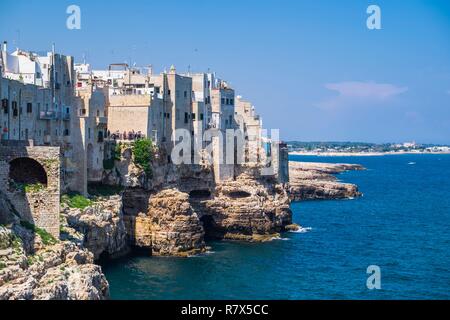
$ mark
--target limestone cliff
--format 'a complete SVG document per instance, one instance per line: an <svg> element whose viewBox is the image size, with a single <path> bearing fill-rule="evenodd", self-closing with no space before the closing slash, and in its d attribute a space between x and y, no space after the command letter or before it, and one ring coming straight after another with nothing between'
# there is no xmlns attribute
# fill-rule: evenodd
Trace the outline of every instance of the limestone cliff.
<svg viewBox="0 0 450 320"><path fill-rule="evenodd" d="M235 180L223 181L217 184L210 197L203 198L191 193L191 203L199 215L205 226L207 237L231 239L261 241L271 239L280 232L285 231L285 226L292 224L292 217L289 205L289 199L283 186L270 179L266 179L260 176L256 170L239 168L241 171Z"/></svg>
<svg viewBox="0 0 450 320"><path fill-rule="evenodd" d="M77 242L85 248L92 252L96 261L101 257L117 257L126 254L129 250L124 222L122 212L122 197L118 195L95 200L92 205L83 209L71 208L69 206L62 204L61 220L62 230L61 237L70 240Z"/></svg>
<svg viewBox="0 0 450 320"><path fill-rule="evenodd" d="M125 220L131 240L137 246L150 248L152 255L175 255L184 256L204 252L206 249L204 239L204 230L197 214L190 205L188 194L181 192L176 189L166 189L150 196L146 213L140 213L137 215L126 215Z"/></svg>
<svg viewBox="0 0 450 320"><path fill-rule="evenodd" d="M289 176L290 174L289 191L290 199L294 201L317 199L342 199L358 197L362 195L359 191L357 186L353 184L339 182L333 174L337 174L349 170L365 170L359 165L347 164L315 163L309 162L295 162L291 161L289 164Z"/></svg>
<svg viewBox="0 0 450 320"><path fill-rule="evenodd" d="M93 255L89 251L80 248L74 243L67 241L60 241L53 239L47 234L39 232L34 232L14 222L9 228L0 225L0 300L16 299L61 300L101 300L109 297L109 286L99 266L93 264Z"/></svg>

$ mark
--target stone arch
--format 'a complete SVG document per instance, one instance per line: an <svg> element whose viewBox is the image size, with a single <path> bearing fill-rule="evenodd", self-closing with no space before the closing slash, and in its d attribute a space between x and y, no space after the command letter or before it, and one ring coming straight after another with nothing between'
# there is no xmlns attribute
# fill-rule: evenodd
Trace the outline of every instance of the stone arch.
<svg viewBox="0 0 450 320"><path fill-rule="evenodd" d="M44 167L37 161L31 158L25 157L14 158L10 163L9 174L9 179L17 183L26 184L37 184L39 183L47 187L48 180L47 173Z"/></svg>

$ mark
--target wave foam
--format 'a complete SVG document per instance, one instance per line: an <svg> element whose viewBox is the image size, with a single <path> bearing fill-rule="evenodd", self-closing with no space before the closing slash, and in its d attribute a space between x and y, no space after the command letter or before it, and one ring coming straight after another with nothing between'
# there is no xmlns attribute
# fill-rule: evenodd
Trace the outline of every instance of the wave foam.
<svg viewBox="0 0 450 320"><path fill-rule="evenodd" d="M299 229L295 231L290 231L288 232L299 233L304 233L308 232L312 230L312 227L299 227Z"/></svg>

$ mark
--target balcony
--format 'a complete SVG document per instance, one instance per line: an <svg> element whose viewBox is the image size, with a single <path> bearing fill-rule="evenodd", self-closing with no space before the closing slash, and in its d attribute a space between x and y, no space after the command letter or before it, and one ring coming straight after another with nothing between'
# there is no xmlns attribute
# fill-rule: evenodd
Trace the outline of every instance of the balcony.
<svg viewBox="0 0 450 320"><path fill-rule="evenodd" d="M40 116L38 117L42 120L51 120L56 119L56 112L54 111L40 111Z"/></svg>

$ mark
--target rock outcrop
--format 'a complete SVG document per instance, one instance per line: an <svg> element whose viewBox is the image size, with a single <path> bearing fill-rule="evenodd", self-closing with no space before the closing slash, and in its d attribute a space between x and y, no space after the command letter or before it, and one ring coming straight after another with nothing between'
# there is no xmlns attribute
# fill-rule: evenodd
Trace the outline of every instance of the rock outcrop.
<svg viewBox="0 0 450 320"><path fill-rule="evenodd" d="M0 300L16 299L61 300L101 300L109 297L109 286L99 266L93 264L93 255L89 251L80 248L74 243L67 241L60 241L46 237L42 238L40 234L14 223L11 228L0 226Z"/></svg>
<svg viewBox="0 0 450 320"><path fill-rule="evenodd" d="M131 241L137 246L149 248L152 255L166 256L164 255L186 256L206 251L203 227L196 212L192 208L189 202L189 195L176 189L165 189L149 197L147 212L143 213L141 212L134 216L130 215L125 215L125 222Z"/></svg>
<svg viewBox="0 0 450 320"><path fill-rule="evenodd" d="M284 187L271 180L260 177L258 172L252 169L244 170L233 180L224 181L216 185L211 197L202 198L192 195L190 201L204 224L207 237L225 239L255 241L263 241L272 239L277 236L279 232L285 231L285 226L292 224L292 214L289 205L289 199Z"/></svg>
<svg viewBox="0 0 450 320"><path fill-rule="evenodd" d="M78 243L85 248L92 252L96 261L101 257L118 257L126 254L129 250L127 239L127 235L123 219L122 208L122 197L118 195L95 200L93 205L83 209L71 208L63 204L61 216L61 230L62 232L61 237Z"/></svg>
<svg viewBox="0 0 450 320"><path fill-rule="evenodd" d="M291 200L295 201L317 199L345 199L358 197L362 195L357 186L353 184L339 182L334 175L349 170L365 170L361 165L353 164L311 163L313 162L297 162L289 161L289 173L290 177L289 188L289 195Z"/></svg>

